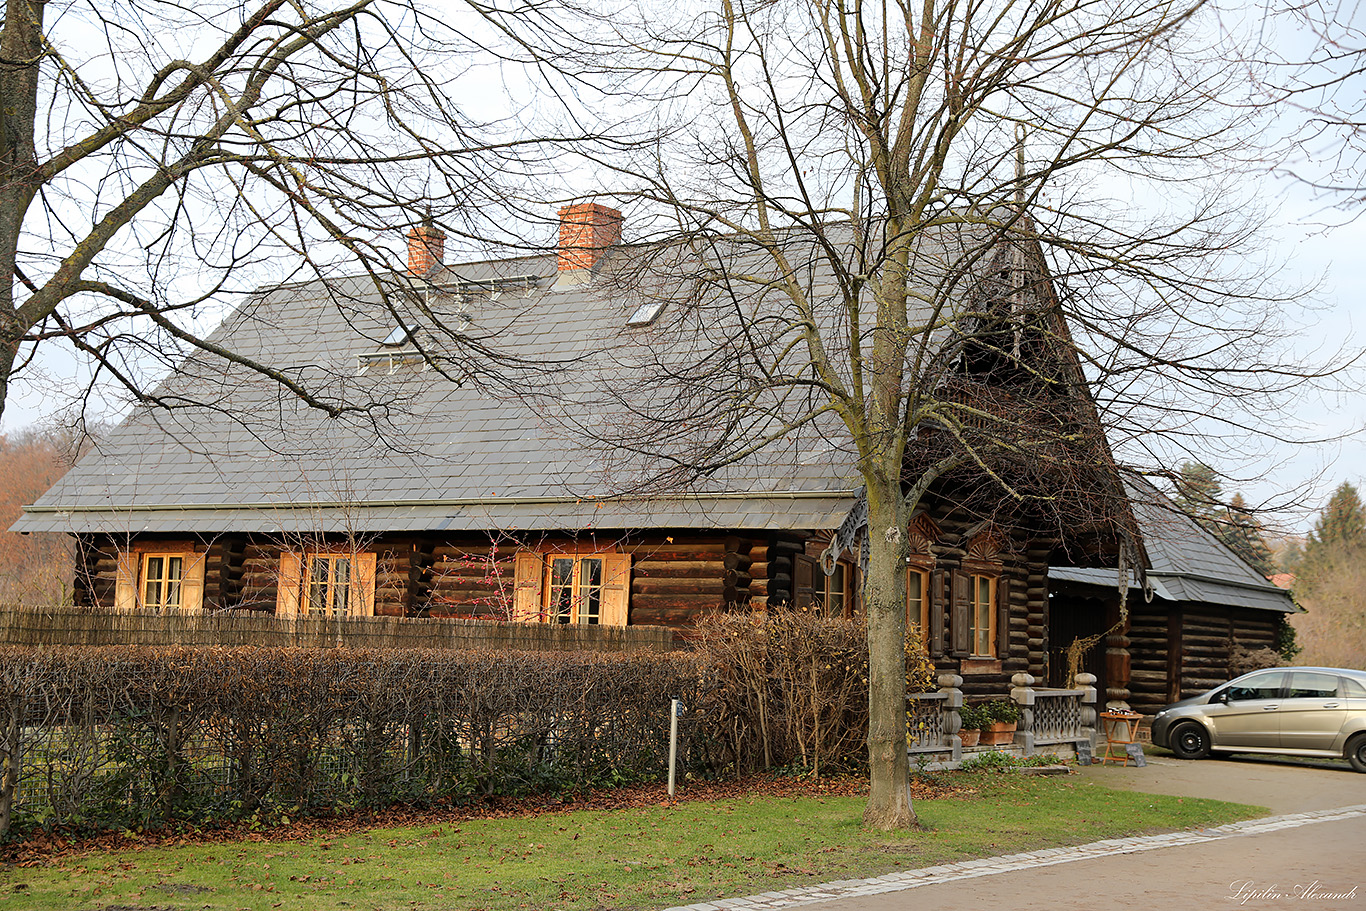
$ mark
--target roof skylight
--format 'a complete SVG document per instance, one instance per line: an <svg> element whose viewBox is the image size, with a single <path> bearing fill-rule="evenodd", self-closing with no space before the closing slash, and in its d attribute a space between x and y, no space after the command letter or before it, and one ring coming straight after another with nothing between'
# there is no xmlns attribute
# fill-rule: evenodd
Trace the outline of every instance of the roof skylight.
<svg viewBox="0 0 1366 911"><path fill-rule="evenodd" d="M648 301L637 308L625 323L628 328L636 328L650 325L658 318L665 306L666 301Z"/></svg>
<svg viewBox="0 0 1366 911"><path fill-rule="evenodd" d="M397 347L406 343L411 337L412 330L402 325L398 325L380 344L384 347Z"/></svg>

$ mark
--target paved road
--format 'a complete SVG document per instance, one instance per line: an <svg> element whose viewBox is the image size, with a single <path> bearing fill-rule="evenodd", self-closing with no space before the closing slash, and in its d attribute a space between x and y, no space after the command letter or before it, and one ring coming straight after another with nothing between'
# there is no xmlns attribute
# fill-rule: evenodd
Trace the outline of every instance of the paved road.
<svg viewBox="0 0 1366 911"><path fill-rule="evenodd" d="M801 911L903 911L923 908L938 911L975 911L996 906L1013 911L1058 911L1062 909L1241 909L1258 910L1307 908L1347 911L1366 907L1366 816L1348 820L1314 823L1274 833L1234 837L1209 843L1118 855L1012 872L882 894L800 905Z"/></svg>
<svg viewBox="0 0 1366 911"><path fill-rule="evenodd" d="M1105 848L1085 848L1080 859L1074 854L998 864L1006 872L994 872L990 863L971 879L950 871L951 882L933 882L876 894L786 905L808 911L974 911L995 907L1019 911L1069 911L1073 909L1247 909L1251 911L1306 908L1346 911L1366 910L1366 811L1360 810L1325 820L1287 819L1276 825L1229 828L1257 833L1207 839L1185 837L1186 844L1164 847L1159 840L1139 839ZM1079 775L1115 787L1183 796L1204 796L1265 806L1280 815L1366 806L1366 776L1351 771L1343 764L1306 764L1248 759L1189 762L1154 757L1146 768L1092 767Z"/></svg>
<svg viewBox="0 0 1366 911"><path fill-rule="evenodd" d="M1063 909L1243 908L1252 911L1301 908L1330 909L1366 909L1366 816L1341 821L1314 823L1270 833L1049 866L868 897L802 905L805 911L903 911L919 907L941 911L974 911L997 904L1015 911L1057 911ZM1279 815L1366 803L1366 775L1351 772L1344 764L1311 765L1253 759L1183 761L1153 757L1145 768L1092 767L1079 774L1112 787L1183 796L1204 796L1266 806Z"/></svg>

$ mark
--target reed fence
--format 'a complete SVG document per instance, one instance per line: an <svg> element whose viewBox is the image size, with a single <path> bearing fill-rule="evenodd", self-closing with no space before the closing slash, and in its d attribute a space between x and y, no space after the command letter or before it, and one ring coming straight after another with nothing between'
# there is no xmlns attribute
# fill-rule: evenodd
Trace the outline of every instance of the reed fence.
<svg viewBox="0 0 1366 911"><path fill-rule="evenodd" d="M310 647L464 649L624 652L667 651L675 647L674 631L661 627L616 627L498 622L485 620L382 617L288 618L248 610L199 613L97 610L68 607L0 607L0 645L65 646Z"/></svg>

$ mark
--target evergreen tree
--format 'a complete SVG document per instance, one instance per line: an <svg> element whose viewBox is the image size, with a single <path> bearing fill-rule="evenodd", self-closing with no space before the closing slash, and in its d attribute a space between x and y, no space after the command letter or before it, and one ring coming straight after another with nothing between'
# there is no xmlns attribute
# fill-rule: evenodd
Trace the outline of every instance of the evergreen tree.
<svg viewBox="0 0 1366 911"><path fill-rule="evenodd" d="M1276 572L1270 549L1264 540L1260 524L1251 513L1241 493L1234 495L1225 511L1224 520L1216 534L1230 549L1264 576L1269 577Z"/></svg>
<svg viewBox="0 0 1366 911"><path fill-rule="evenodd" d="M1206 464L1186 461L1181 465L1179 477L1176 482L1175 502L1187 514L1213 533L1219 534L1219 515L1223 512L1221 504L1222 487L1216 472Z"/></svg>
<svg viewBox="0 0 1366 911"><path fill-rule="evenodd" d="M1324 547L1337 547L1353 548L1366 545L1366 510L1363 506L1357 491L1350 483L1344 482L1334 493L1320 515L1310 536L1307 552Z"/></svg>
<svg viewBox="0 0 1366 911"><path fill-rule="evenodd" d="M1320 514L1307 540L1295 590L1311 595L1321 583L1330 587L1346 571L1366 558L1366 511L1355 488L1345 481L1334 493Z"/></svg>

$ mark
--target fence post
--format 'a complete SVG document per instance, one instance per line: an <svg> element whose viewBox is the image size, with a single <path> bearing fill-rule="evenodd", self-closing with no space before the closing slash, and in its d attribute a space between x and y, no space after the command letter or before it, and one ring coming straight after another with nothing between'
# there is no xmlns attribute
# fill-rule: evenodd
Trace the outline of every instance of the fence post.
<svg viewBox="0 0 1366 911"><path fill-rule="evenodd" d="M953 674L942 674L936 679L941 691L947 698L942 702L941 711L943 712L942 725L951 750L951 762L960 762L962 755L962 742L959 733L963 727L958 709L963 706L963 694L960 688L963 681L961 676Z"/></svg>
<svg viewBox="0 0 1366 911"><path fill-rule="evenodd" d="M1094 684L1098 681L1096 676L1088 673L1080 673L1075 676L1075 685L1084 691L1081 697L1080 720L1083 738L1093 750L1097 742L1097 725L1098 719L1097 708L1098 694Z"/></svg>
<svg viewBox="0 0 1366 911"><path fill-rule="evenodd" d="M1035 692L1033 688L1036 678L1024 672L1014 674L1011 679L1012 686L1010 697L1020 708L1020 717L1015 736L1015 745L1021 747L1025 756L1032 756L1035 752L1034 714Z"/></svg>
<svg viewBox="0 0 1366 911"><path fill-rule="evenodd" d="M22 772L20 765L22 752L22 696L15 692L8 700L3 741L0 745L0 754L3 758L3 770L0 774L0 839L8 834L12 823L17 791Z"/></svg>

